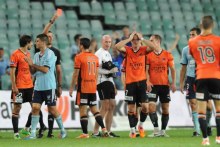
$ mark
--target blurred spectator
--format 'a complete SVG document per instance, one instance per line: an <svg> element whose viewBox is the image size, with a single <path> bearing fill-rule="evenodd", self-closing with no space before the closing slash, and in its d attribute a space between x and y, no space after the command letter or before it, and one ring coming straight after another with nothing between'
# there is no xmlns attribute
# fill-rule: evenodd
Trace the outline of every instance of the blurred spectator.
<svg viewBox="0 0 220 147"><path fill-rule="evenodd" d="M115 39L115 44L116 44L122 40L124 40L128 38L129 38L130 34L130 31L129 26L125 26L124 28L123 26L122 33L123 31L123 35L120 39L118 32L114 32L113 35L113 39ZM125 45L130 46L131 46L131 42L129 42Z"/></svg>
<svg viewBox="0 0 220 147"><path fill-rule="evenodd" d="M116 73L114 78L113 79L117 89L119 90L123 90L124 89L123 86L121 79L121 71L122 63L124 58L122 54L118 51L115 49L113 49L112 56L112 60L114 64L118 69L118 72Z"/></svg>
<svg viewBox="0 0 220 147"><path fill-rule="evenodd" d="M74 62L74 59L77 53L78 55L79 52L79 48L78 47L80 39L82 36L81 34L76 34L74 37L75 44L72 45L71 50L71 58Z"/></svg>
<svg viewBox="0 0 220 147"><path fill-rule="evenodd" d="M9 66L10 68L9 63L9 58L8 60L5 56L4 58L4 50L1 46L0 48L0 91L2 88L2 76L6 74L9 75L10 75Z"/></svg>
<svg viewBox="0 0 220 147"><path fill-rule="evenodd" d="M90 50L93 54L94 53L98 50L98 47L97 42L95 38L93 38L91 39Z"/></svg>

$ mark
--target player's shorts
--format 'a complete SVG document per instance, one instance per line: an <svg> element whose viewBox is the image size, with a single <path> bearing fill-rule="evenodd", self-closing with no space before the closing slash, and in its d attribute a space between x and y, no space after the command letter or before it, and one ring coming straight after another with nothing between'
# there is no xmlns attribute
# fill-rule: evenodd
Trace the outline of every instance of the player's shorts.
<svg viewBox="0 0 220 147"><path fill-rule="evenodd" d="M170 93L169 86L167 85L154 85L152 88L152 90L149 94L148 92L149 102L157 102L159 96L159 98L160 102L163 103L169 103L170 101Z"/></svg>
<svg viewBox="0 0 220 147"><path fill-rule="evenodd" d="M11 101L12 103L16 103L20 104L28 102L32 102L33 92L33 88L29 88L25 89L18 89L19 92L16 96L12 91L11 94Z"/></svg>
<svg viewBox="0 0 220 147"><path fill-rule="evenodd" d="M99 96L100 100L111 99L115 99L115 91L114 84L110 81L105 81L97 85L97 89Z"/></svg>
<svg viewBox="0 0 220 147"><path fill-rule="evenodd" d="M187 76L186 82L185 87L186 85L186 99L195 99L195 79L196 78L192 77Z"/></svg>
<svg viewBox="0 0 220 147"><path fill-rule="evenodd" d="M146 80L142 80L144 81L135 82L128 84L126 84L125 97L125 101L129 104L137 104L137 105L141 103L146 103L148 102L148 98L146 94Z"/></svg>
<svg viewBox="0 0 220 147"><path fill-rule="evenodd" d="M77 90L76 99L76 105L80 106L81 105L95 106L97 104L96 97L96 93L82 93L78 91Z"/></svg>
<svg viewBox="0 0 220 147"><path fill-rule="evenodd" d="M216 79L212 78L214 79L202 79L196 80L196 98L197 100L206 101L210 99L220 100L220 79Z"/></svg>
<svg viewBox="0 0 220 147"><path fill-rule="evenodd" d="M56 96L55 89L52 89L48 90L40 91L34 90L34 94L32 103L38 103L42 104L45 100L45 105L52 106L56 106L57 97Z"/></svg>

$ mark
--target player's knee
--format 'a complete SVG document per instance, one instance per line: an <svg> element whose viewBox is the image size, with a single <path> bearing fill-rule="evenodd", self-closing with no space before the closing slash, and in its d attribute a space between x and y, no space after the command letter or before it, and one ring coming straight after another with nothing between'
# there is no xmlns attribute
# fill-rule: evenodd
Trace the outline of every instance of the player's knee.
<svg viewBox="0 0 220 147"><path fill-rule="evenodd" d="M156 111L156 104L154 102L150 102L149 105L149 112L151 113Z"/></svg>
<svg viewBox="0 0 220 147"><path fill-rule="evenodd" d="M142 104L141 110L142 112L147 113L148 113L148 103L142 103L141 106Z"/></svg>

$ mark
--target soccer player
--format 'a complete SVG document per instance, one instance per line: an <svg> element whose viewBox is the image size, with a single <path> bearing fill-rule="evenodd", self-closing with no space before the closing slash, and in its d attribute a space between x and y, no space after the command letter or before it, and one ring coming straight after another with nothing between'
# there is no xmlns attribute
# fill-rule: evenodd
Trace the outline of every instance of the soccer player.
<svg viewBox="0 0 220 147"><path fill-rule="evenodd" d="M101 126L103 134L103 136L108 137L108 133L104 125L102 117L96 105L97 104L96 99L96 87L98 74L98 70L99 64L98 57L91 53L89 49L90 45L90 40L87 38L81 38L80 41L79 46L81 53L75 56L75 67L70 87L69 94L72 98L72 93L77 83L77 85L76 103L79 107L80 113L80 121L83 133L79 136L76 138L89 138L88 129L87 131L88 121L87 110L87 106L89 106L91 111L95 118L97 123Z"/></svg>
<svg viewBox="0 0 220 147"><path fill-rule="evenodd" d="M200 126L202 132L203 138L202 145L210 145L209 139L207 135L207 131L206 112L207 102L210 98L213 99L215 105L216 115L216 126L217 130L216 143L220 145L220 88L220 64L219 66L220 60L220 37L213 34L214 21L212 17L213 16L205 16L201 18L200 26L201 30L201 34L196 37L189 40L189 49L192 56L195 60L196 64L196 96L198 107L198 114Z"/></svg>
<svg viewBox="0 0 220 147"><path fill-rule="evenodd" d="M26 63L24 59L25 57L29 57L31 56L29 51L32 47L32 45L33 45L31 36L26 35L24 35L19 38L20 48L14 51L11 56L10 63L10 76L12 84L12 94L11 96L13 105L12 114L12 123L14 131L14 139L21 139L19 134L18 131L18 121L19 113L21 109L23 103L27 102L31 103L32 101L33 87L33 83L28 63Z"/></svg>
<svg viewBox="0 0 220 147"><path fill-rule="evenodd" d="M104 35L102 38L102 47L94 54L98 57L99 61L98 79L97 84L97 88L100 100L101 100L101 104L100 113L105 121L106 128L108 132L110 137L120 137L111 131L111 129L113 118L113 113L115 109L116 102L115 101L115 96L117 93L116 86L113 80L113 77L108 75L111 74L118 72L117 66L111 69L107 69L103 68L103 64L107 63L105 62L111 62L112 64L112 58L109 52L109 50L111 46L112 40L110 36L108 35ZM96 122L95 124L94 131L92 135L94 137L100 137L101 135L99 131L99 126Z"/></svg>
<svg viewBox="0 0 220 147"><path fill-rule="evenodd" d="M148 99L146 95L146 54L154 49L155 49L155 47L149 40L145 40L140 33L134 32L133 32L128 39L123 40L116 44L115 48L122 52L126 54L125 61L125 75L126 73L125 81L126 85L125 94L125 100L128 104L128 118L131 130L129 134L130 138L136 138L136 131L135 129L136 125L136 121L137 121L135 113L136 113L136 105L137 103L141 103L140 123L139 122L138 128L140 135L141 138L145 137L145 134L143 126L148 114ZM131 42L132 46L130 47L126 46L127 42ZM141 46L141 42L149 46Z"/></svg>
<svg viewBox="0 0 220 147"><path fill-rule="evenodd" d="M25 58L26 61L29 65L36 78L35 84L34 87L34 94L32 102L32 110L31 131L31 135L25 139L27 139L27 140L36 138L36 128L39 121L39 114L41 106L44 101L48 108L49 113L51 113L56 120L58 125L61 130L60 134L60 138L65 138L66 136L66 132L63 126L62 118L58 111L56 107L56 99L55 92L56 86L55 73L54 75L55 67L56 57L53 51L48 48L47 46L49 42L48 36L44 34L39 34L36 39L36 48L40 49L40 52L36 53L34 57L34 62L29 58Z"/></svg>
<svg viewBox="0 0 220 147"><path fill-rule="evenodd" d="M154 127L154 131L152 135L148 136L151 137L160 136L169 137L166 133L165 131L169 120L169 111L170 93L169 95L170 89L168 88L171 88L172 92L176 92L176 76L173 57L172 54L162 48L161 45L162 40L161 36L157 35L158 34L154 34L150 37L150 41L156 46L157 46L157 49L147 55L147 91L150 93L148 94L149 100L149 115ZM159 131L158 124L158 119L156 111L156 103L158 99L158 96L160 101L162 109L162 116L161 120L162 122L161 131ZM169 81L168 76L169 68L171 72L172 82L170 85Z"/></svg>

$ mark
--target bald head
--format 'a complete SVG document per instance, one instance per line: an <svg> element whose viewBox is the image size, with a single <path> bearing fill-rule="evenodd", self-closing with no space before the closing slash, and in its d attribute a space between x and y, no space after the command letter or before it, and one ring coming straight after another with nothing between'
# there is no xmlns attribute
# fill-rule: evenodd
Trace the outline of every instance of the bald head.
<svg viewBox="0 0 220 147"><path fill-rule="evenodd" d="M109 35L104 35L102 38L102 48L106 50L110 49L112 41L111 36Z"/></svg>

